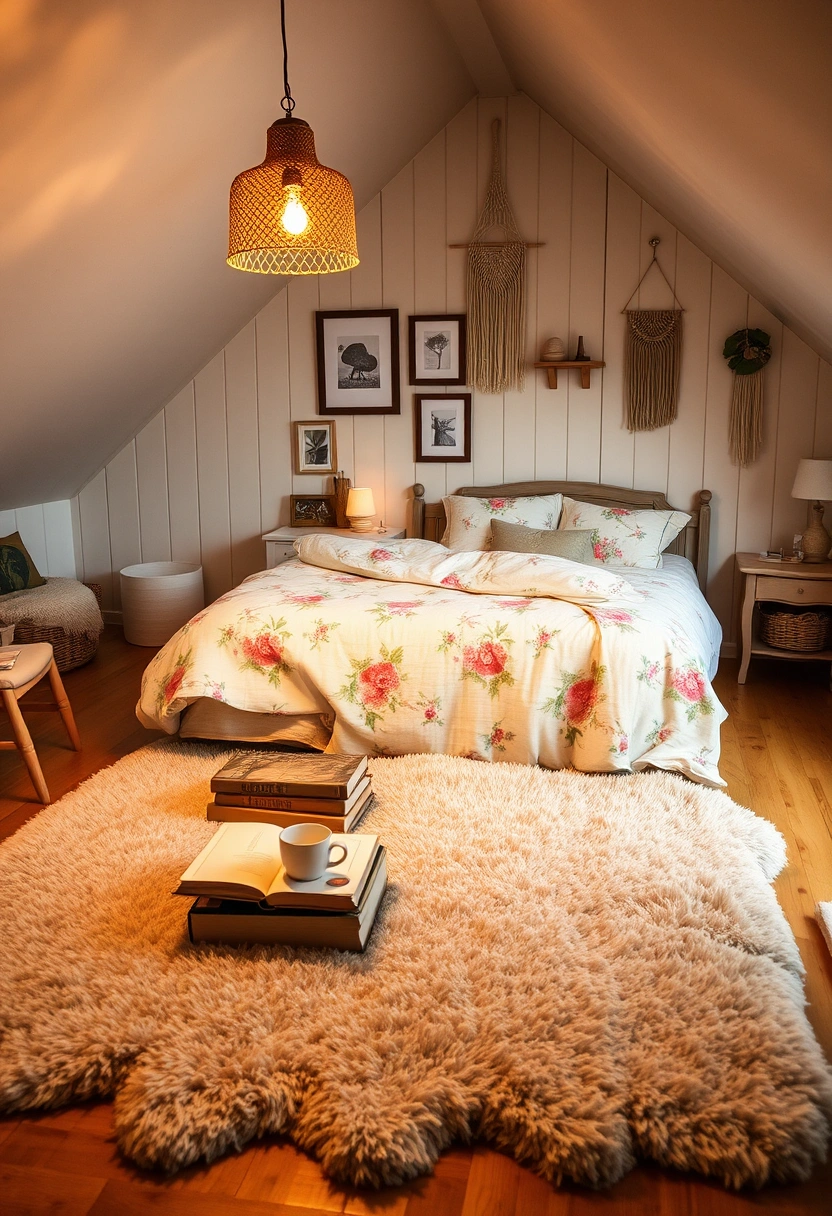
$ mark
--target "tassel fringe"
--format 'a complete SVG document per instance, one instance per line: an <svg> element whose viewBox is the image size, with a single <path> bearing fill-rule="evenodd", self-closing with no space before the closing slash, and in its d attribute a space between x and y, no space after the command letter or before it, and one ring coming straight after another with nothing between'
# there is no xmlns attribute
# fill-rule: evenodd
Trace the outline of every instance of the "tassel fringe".
<svg viewBox="0 0 832 1216"><path fill-rule="evenodd" d="M668 425L676 420L682 333L682 310L628 310L624 376L626 389L626 409L628 429L632 432L654 430Z"/></svg>
<svg viewBox="0 0 832 1216"><path fill-rule="evenodd" d="M762 442L762 416L763 410L762 369L754 373L739 375L734 373L729 429L729 445L732 462L743 467L755 462Z"/></svg>

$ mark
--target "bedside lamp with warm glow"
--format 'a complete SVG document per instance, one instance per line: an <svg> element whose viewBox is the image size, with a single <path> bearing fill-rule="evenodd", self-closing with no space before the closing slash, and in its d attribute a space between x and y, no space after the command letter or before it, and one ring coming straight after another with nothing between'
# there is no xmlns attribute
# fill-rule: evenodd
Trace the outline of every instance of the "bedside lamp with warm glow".
<svg viewBox="0 0 832 1216"><path fill-rule="evenodd" d="M790 496L800 499L806 499L813 502L812 509L814 520L804 533L803 539L804 562L822 562L826 560L832 546L832 538L823 524L824 509L822 500L832 500L832 460L801 459Z"/></svg>
<svg viewBox="0 0 832 1216"><path fill-rule="evenodd" d="M372 490L368 488L350 488L346 506L346 514L350 521L351 529L357 532L370 532L373 528L373 518L375 514L375 507Z"/></svg>

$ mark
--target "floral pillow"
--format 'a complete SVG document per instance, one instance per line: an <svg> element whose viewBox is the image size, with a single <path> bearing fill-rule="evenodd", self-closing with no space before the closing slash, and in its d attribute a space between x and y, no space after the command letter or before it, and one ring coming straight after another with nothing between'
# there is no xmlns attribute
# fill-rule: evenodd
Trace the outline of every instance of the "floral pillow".
<svg viewBox="0 0 832 1216"><path fill-rule="evenodd" d="M456 495L443 498L447 524L441 543L453 551L483 551L491 548L491 521L495 519L539 529L557 529L563 503L563 495L557 494L521 497L503 497L479 498Z"/></svg>
<svg viewBox="0 0 832 1216"><path fill-rule="evenodd" d="M662 566L661 553L679 534L691 517L683 512L647 509L631 510L588 504L565 497L559 527L563 530L590 530L595 560L606 565L638 567L654 569Z"/></svg>

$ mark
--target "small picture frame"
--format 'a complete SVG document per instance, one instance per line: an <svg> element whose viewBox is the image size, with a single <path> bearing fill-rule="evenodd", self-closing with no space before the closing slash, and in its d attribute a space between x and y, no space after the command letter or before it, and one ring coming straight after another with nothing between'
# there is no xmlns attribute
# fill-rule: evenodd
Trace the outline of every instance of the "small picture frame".
<svg viewBox="0 0 832 1216"><path fill-rule="evenodd" d="M409 317L408 337L409 355L409 383L418 386L453 386L466 384L467 371L466 362L466 315L435 315L414 315Z"/></svg>
<svg viewBox="0 0 832 1216"><path fill-rule="evenodd" d="M290 526L297 527L333 527L337 525L335 509L335 495L290 495Z"/></svg>
<svg viewBox="0 0 832 1216"><path fill-rule="evenodd" d="M335 425L333 421L317 419L310 421L295 421L294 426L294 443L295 473L300 474L334 474L337 470Z"/></svg>
<svg viewBox="0 0 832 1216"><path fill-rule="evenodd" d="M399 315L397 309L376 309L367 311L360 310L316 311L318 409L320 414L400 414L399 333Z"/></svg>
<svg viewBox="0 0 832 1216"><path fill-rule="evenodd" d="M416 395L415 400L415 421L416 435L415 458L416 462L471 462L471 393L444 395L434 394Z"/></svg>

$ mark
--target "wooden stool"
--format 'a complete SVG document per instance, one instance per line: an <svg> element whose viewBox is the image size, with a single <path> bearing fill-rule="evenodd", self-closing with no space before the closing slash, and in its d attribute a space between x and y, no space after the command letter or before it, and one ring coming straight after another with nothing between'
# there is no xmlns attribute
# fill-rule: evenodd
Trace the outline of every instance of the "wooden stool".
<svg viewBox="0 0 832 1216"><path fill-rule="evenodd" d="M0 671L0 695L10 719L15 740L0 741L0 750L19 749L40 800L45 804L51 803L51 799L30 733L24 721L18 701L48 673L55 703L39 702L26 705L27 710L37 711L46 710L59 712L75 750L80 750L81 744L71 707L54 659L52 646L47 642L21 646L15 665L10 670Z"/></svg>

